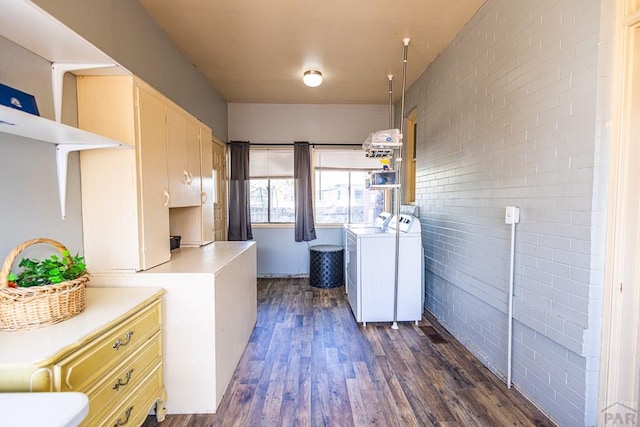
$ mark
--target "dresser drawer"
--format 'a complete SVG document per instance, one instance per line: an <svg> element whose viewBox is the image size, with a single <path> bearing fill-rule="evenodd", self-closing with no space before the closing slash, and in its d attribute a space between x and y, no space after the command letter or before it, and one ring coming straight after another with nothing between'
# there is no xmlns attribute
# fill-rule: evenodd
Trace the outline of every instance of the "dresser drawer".
<svg viewBox="0 0 640 427"><path fill-rule="evenodd" d="M56 389L60 391L79 391L83 392L101 376L108 369L120 363L143 346L151 336L161 329L161 316L160 303L156 302L130 318L121 323L114 326L113 330L105 334L54 365L54 375L57 380Z"/></svg>
<svg viewBox="0 0 640 427"><path fill-rule="evenodd" d="M121 404L114 411L105 410L90 422L86 421L81 424L83 426L105 426L113 427L125 425L128 426L137 426L142 424L146 419L153 404L160 399L164 399L163 378L162 364L155 368L137 387L131 391L128 398L124 398Z"/></svg>
<svg viewBox="0 0 640 427"><path fill-rule="evenodd" d="M92 420L98 413L102 412L110 405L115 406L119 405L129 392L137 387L149 374L153 370L161 363L162 353L162 347L161 332L157 332L155 336L146 343L138 352L134 354L122 364L108 373L107 377L94 387L86 391L89 398L89 414L87 418L88 421Z"/></svg>

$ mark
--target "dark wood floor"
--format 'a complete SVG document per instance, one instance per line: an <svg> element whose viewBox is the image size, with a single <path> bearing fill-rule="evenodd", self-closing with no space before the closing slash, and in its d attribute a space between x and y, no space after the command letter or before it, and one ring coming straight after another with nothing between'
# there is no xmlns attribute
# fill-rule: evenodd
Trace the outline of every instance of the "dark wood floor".
<svg viewBox="0 0 640 427"><path fill-rule="evenodd" d="M305 279L259 279L258 284L258 316L257 325L217 413L193 415L171 415L160 425L150 416L143 426L339 426L554 426L545 416L515 390L507 388L431 318L425 317L417 327L412 323L401 323L399 330L392 330L389 323L360 325L355 322L344 294L344 288L322 289L310 287Z"/></svg>

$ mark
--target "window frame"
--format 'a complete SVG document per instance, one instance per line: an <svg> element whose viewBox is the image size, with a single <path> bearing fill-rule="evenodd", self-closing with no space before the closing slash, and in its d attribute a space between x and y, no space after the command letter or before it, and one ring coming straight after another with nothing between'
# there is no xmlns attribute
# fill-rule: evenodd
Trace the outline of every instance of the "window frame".
<svg viewBox="0 0 640 427"><path fill-rule="evenodd" d="M316 166L315 156L317 152L328 151L341 151L359 153L364 156L364 152L361 148L357 149L350 147L342 146L344 147L318 148L314 148L312 152L313 156L312 162L313 168L313 172L314 210L314 216L316 219L316 224L322 227L341 226L344 224L355 224L352 222L353 212L352 196L353 190L353 179L352 172L371 172L379 169L371 167L344 167L322 166ZM317 188L316 184L317 171L330 171L347 172L349 173L348 194L348 222L343 222L339 223L335 222L317 222L317 200L315 196ZM383 195L383 209L388 208L388 198L385 192ZM370 190L364 189L364 191L385 191L383 190Z"/></svg>
<svg viewBox="0 0 640 427"><path fill-rule="evenodd" d="M253 216L251 219L251 225L260 227L271 226L294 226L295 222L295 215L292 221L282 222L275 222L271 221L271 208L272 204L271 183L272 180L285 180L287 179L294 180L293 163L291 166L291 175L283 175L279 174L269 175L261 175L263 174L252 176L251 173L251 163L250 165L249 184L251 187L251 180L266 180L267 184L266 188L267 192L267 222L254 222ZM265 147L250 147L250 151L259 151L266 152L270 151L284 153L290 153L293 162L293 146L284 148L265 145ZM294 210L295 208L295 181L294 183Z"/></svg>
<svg viewBox="0 0 640 427"><path fill-rule="evenodd" d="M272 204L271 189L271 180L294 180L294 176L277 176L261 177L257 176L255 177L250 177L249 180L266 180L267 182L266 190L267 194L267 205L266 209L267 215L267 222L255 222L252 218L251 223L253 225L293 225L295 222L295 216L293 221L279 222L270 220L272 215L271 208ZM294 185L294 201L295 199L295 183Z"/></svg>
<svg viewBox="0 0 640 427"><path fill-rule="evenodd" d="M352 224L353 214L353 202L352 198L353 188L353 179L352 172L370 172L376 170L376 168L362 167L343 167L321 166L316 166L316 156L323 151L334 151L357 152L364 155L364 151L349 146L340 146L336 146L321 148L311 146L311 163L312 169L311 174L313 197L312 203L314 215L316 221L315 225L321 228L329 228L342 227L345 222L317 222L317 215L317 172L320 171L331 171L348 172L349 180L347 188L348 192L348 220L347 224ZM260 227L291 227L295 225L295 218L290 222L273 222L271 219L271 181L278 179L290 179L294 180L294 204L296 199L295 188L295 179L292 172L291 176L284 175L262 176L249 176L249 181L254 180L267 180L267 222L254 222L252 217L250 225ZM288 151L293 152L293 147L282 148L266 147L251 147L251 150L261 151L274 150ZM385 190L370 190L373 191L383 191L384 203L383 209L387 209L389 201Z"/></svg>

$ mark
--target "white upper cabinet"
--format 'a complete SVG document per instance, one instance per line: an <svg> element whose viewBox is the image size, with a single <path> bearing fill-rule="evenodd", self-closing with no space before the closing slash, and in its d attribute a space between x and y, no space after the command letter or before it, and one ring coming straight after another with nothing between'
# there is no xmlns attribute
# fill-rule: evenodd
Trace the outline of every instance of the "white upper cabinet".
<svg viewBox="0 0 640 427"><path fill-rule="evenodd" d="M169 206L170 198L167 175L167 150L166 99L159 93L135 77L105 76L85 76L77 78L78 92L78 119L80 127L100 134L119 139L133 146L135 150L115 150L87 151L80 153L84 246L87 265L91 271L132 270L136 271L149 269L170 259L169 230Z"/></svg>
<svg viewBox="0 0 640 427"><path fill-rule="evenodd" d="M200 170L199 161L200 157L199 144L199 126L194 128L185 112L169 104L167 109L168 143L168 166L169 188L171 195L170 207L187 207L200 205Z"/></svg>
<svg viewBox="0 0 640 427"><path fill-rule="evenodd" d="M100 150L81 153L81 178L85 254L90 271L146 270L170 259L169 235L182 235L181 245L198 246L211 242L211 225L203 223L211 217L212 198L202 186L202 158L205 162L204 171L211 175L211 130L152 87L136 77L116 76L82 76L77 78L78 92L78 118L80 127L105 136L118 139L132 146L136 150ZM205 152L201 154L201 140L204 136L208 144L203 145Z"/></svg>

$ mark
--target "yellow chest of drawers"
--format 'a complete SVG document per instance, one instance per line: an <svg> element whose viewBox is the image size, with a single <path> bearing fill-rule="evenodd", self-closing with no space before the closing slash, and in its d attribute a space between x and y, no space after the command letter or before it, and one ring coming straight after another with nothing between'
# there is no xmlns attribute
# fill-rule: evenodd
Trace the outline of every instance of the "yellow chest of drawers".
<svg viewBox="0 0 640 427"><path fill-rule="evenodd" d="M89 398L89 413L82 425L99 426L141 425L144 421L149 411L155 405L157 421L162 421L167 413L164 404L166 400L163 377L162 300L163 290L151 288L88 288L86 308L80 315L56 325L30 331L0 333L0 391L76 391L85 393Z"/></svg>

